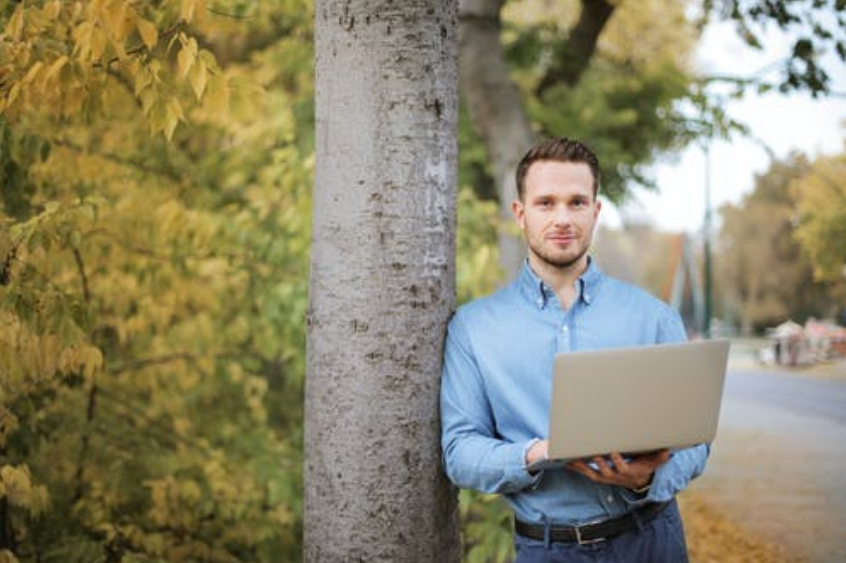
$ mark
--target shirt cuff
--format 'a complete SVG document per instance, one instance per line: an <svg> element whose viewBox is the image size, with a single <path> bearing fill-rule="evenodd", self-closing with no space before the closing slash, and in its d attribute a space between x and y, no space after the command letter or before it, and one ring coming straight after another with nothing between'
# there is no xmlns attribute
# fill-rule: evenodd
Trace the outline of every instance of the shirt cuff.
<svg viewBox="0 0 846 563"><path fill-rule="evenodd" d="M531 475L528 471L527 455L529 451L540 439L536 437L528 441L524 446L522 450L522 464L524 472L529 476L530 480L528 486L532 488L536 488L540 482L544 472L541 470Z"/></svg>

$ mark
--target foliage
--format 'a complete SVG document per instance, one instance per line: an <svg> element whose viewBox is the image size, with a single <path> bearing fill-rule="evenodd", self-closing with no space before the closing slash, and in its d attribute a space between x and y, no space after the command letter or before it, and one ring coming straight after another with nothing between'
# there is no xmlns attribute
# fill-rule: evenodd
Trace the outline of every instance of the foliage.
<svg viewBox="0 0 846 563"><path fill-rule="evenodd" d="M655 1L621 4L600 37L598 49L586 71L575 84L559 83L538 93L537 88L559 46L569 39L567 28L573 22L567 16L578 12L573 2L562 3L555 8L556 17L550 18L545 4L531 9L519 2L508 15L505 41L514 76L524 93L529 114L537 129L545 135L563 135L587 140L601 156L604 195L614 202L625 200L635 184L654 189L654 183L645 171L659 154L678 149L703 132L716 133L735 127L701 92L701 85L694 78L688 61L697 33L685 16L683 3ZM714 127L703 128L703 120L714 121Z"/></svg>
<svg viewBox="0 0 846 563"><path fill-rule="evenodd" d="M143 2L110 0L87 2L26 1L1 9L0 68L0 177L3 181L0 249L0 549L20 561L271 561L296 558L299 550L303 354L311 174L311 62L308 6L295 1L233 5L251 18L220 17L202 0Z"/></svg>
<svg viewBox="0 0 846 563"><path fill-rule="evenodd" d="M153 132L162 132L170 139L178 123L185 120L185 107L181 97L187 89L212 112L225 106L229 86L212 53L200 47L194 26L202 26L206 12L206 0L166 0L140 3L127 0L94 0L85 3L44 0L40 2L19 2L5 21L0 60L0 111L11 118L28 112L49 113L56 119L69 118L78 114L94 118L117 85L132 95L140 106Z"/></svg>
<svg viewBox="0 0 846 563"><path fill-rule="evenodd" d="M739 310L742 329L747 332L777 325L789 318L801 321L810 316L825 316L833 303L828 287L814 282L812 266L803 254L794 236L796 220L795 206L789 187L791 183L805 177L809 170L809 164L804 157L795 155L788 160L773 163L768 171L757 178L755 189L737 205L728 204L721 209L722 225L719 240L716 277L722 286L723 310Z"/></svg>
<svg viewBox="0 0 846 563"><path fill-rule="evenodd" d="M706 18L715 10L720 16L732 20L736 25L739 34L751 48L761 49L763 45L761 36L774 25L787 33L792 43L789 56L779 62L780 76L773 81L765 82L758 79L762 88L776 87L783 92L805 90L815 97L826 95L831 87L830 69L826 69L822 61L823 55L831 50L841 62L846 62L846 4L841 0L811 0L787 2L768 0L704 0Z"/></svg>
<svg viewBox="0 0 846 563"><path fill-rule="evenodd" d="M812 163L808 173L794 181L790 186L791 194L797 203L798 221L795 236L809 257L814 268L815 280L843 285L846 281L846 197L846 153L836 157L819 159Z"/></svg>
<svg viewBox="0 0 846 563"><path fill-rule="evenodd" d="M296 561L299 552L302 392L313 134L311 4L306 0L149 0L25 0L0 4L0 415L0 561ZM658 148L670 148L709 125L707 118L682 123L680 97L692 94L697 111L708 105L684 68L690 37L677 12L652 1L619 20L615 37L602 44L600 61L568 98L554 88L530 106L540 128L594 136L606 161L624 165L605 172L607 193L621 194L623 177L649 183L640 170ZM458 249L459 301L490 292L499 281L495 240L500 224L480 144L463 122ZM468 561L502 561L511 555L507 515L498 499L462 492ZM508 23L509 53L524 94L531 95L545 57L562 37L548 23L515 19ZM749 272L739 240L762 241L767 222L779 224L779 248L789 230L789 205L774 204L750 215L761 219L750 232L726 233L726 252L737 252L737 275ZM827 219L814 213L831 206L801 207L800 240L813 249ZM799 262L795 249L785 248L775 258ZM742 228L745 209L725 222ZM827 165L821 165L818 178L829 178Z"/></svg>
<svg viewBox="0 0 846 563"><path fill-rule="evenodd" d="M462 523L462 540L464 551L464 562L469 563L505 563L514 559L511 513L500 496L483 494L463 489L460 493L460 507Z"/></svg>
<svg viewBox="0 0 846 563"><path fill-rule="evenodd" d="M460 304L482 295L492 292L502 278L498 261L497 232L499 226L498 209L495 202L488 200L479 200L467 185L459 191L458 204L457 266L457 299Z"/></svg>

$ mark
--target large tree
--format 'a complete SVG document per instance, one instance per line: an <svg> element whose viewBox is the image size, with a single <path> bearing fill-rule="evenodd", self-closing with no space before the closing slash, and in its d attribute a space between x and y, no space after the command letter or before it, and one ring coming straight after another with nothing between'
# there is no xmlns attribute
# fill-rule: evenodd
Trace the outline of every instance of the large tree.
<svg viewBox="0 0 846 563"><path fill-rule="evenodd" d="M456 495L440 469L438 395L443 334L454 305L455 193L457 170L457 61L456 6L454 0L322 0L316 6L316 163L307 358L305 440L304 561L448 561L458 560Z"/></svg>

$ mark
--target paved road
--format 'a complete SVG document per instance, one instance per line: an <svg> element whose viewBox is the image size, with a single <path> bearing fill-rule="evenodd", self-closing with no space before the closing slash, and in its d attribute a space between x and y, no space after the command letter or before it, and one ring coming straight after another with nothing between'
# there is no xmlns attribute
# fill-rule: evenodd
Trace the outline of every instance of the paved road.
<svg viewBox="0 0 846 563"><path fill-rule="evenodd" d="M846 378L817 379L803 375L733 368L727 379L718 433L706 473L694 483L693 489L702 493L731 519L770 543L782 546L796 559L816 563L846 562Z"/></svg>

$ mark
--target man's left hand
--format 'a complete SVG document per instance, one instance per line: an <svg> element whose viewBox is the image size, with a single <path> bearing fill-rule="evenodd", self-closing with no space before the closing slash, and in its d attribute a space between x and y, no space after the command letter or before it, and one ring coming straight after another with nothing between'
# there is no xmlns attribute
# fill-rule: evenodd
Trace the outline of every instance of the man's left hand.
<svg viewBox="0 0 846 563"><path fill-rule="evenodd" d="M670 452L667 448L624 458L620 453L612 453L607 456L598 456L581 460L572 461L567 464L568 468L579 473L596 482L621 486L634 490L641 489L650 484L655 470L670 459ZM593 462L596 468L591 467L588 462Z"/></svg>

